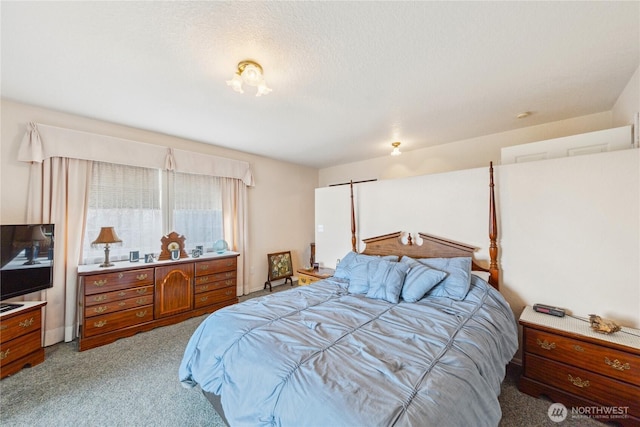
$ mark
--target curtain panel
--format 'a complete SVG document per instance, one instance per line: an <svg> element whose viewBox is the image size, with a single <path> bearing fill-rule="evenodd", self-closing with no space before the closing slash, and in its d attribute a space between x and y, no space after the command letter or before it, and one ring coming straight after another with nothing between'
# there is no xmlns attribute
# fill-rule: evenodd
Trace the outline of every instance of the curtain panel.
<svg viewBox="0 0 640 427"><path fill-rule="evenodd" d="M45 347L61 341L71 341L77 337L78 327L78 296L77 267L81 262L83 238L92 165L95 161L214 176L223 178L223 220L224 234L232 250L241 254L238 260L238 296L245 293L244 277L248 277L246 256L248 221L246 187L255 185L250 163L112 137L34 123L29 123L18 153L18 160L31 163L28 202L27 222L48 222L56 224L56 242L54 256L57 261L54 265L54 287L41 292L41 298L47 300L44 333Z"/></svg>

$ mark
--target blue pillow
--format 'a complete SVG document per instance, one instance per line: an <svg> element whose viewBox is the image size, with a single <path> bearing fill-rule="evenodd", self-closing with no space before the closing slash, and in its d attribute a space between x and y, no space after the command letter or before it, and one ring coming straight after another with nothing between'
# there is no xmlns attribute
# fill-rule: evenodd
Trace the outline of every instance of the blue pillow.
<svg viewBox="0 0 640 427"><path fill-rule="evenodd" d="M350 269L355 259L357 254L355 252L351 251L344 256L336 267L336 270L333 276L335 278L345 279L349 279L350 275Z"/></svg>
<svg viewBox="0 0 640 427"><path fill-rule="evenodd" d="M408 302L415 302L423 298L425 294L443 280L448 275L445 272L431 268L409 257L405 256L399 261L407 265L411 268L406 275L402 289L402 299Z"/></svg>
<svg viewBox="0 0 640 427"><path fill-rule="evenodd" d="M380 299L393 303L398 303L401 291L405 277L410 268L408 264L396 262L381 259L377 261L372 261L368 263L368 272L369 288L366 294L367 298Z"/></svg>
<svg viewBox="0 0 640 427"><path fill-rule="evenodd" d="M349 281L348 292L355 294L366 294L369 288L368 271L368 266L369 262L376 262L382 260L397 261L397 256L388 256L382 257L370 255L356 254L355 259L353 260L348 268L348 279Z"/></svg>
<svg viewBox="0 0 640 427"><path fill-rule="evenodd" d="M428 294L430 296L447 297L456 300L460 300L464 299L468 292L470 287L472 261L470 257L457 257L453 258L426 258L417 260L421 263L429 267L448 273L447 277L434 287Z"/></svg>

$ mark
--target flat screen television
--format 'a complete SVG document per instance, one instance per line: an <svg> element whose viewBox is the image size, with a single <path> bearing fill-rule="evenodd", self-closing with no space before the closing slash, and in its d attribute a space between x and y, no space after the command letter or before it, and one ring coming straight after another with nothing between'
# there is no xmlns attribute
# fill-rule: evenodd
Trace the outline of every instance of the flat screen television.
<svg viewBox="0 0 640 427"><path fill-rule="evenodd" d="M53 268L54 224L22 224L20 225L0 225L0 301L53 287Z"/></svg>

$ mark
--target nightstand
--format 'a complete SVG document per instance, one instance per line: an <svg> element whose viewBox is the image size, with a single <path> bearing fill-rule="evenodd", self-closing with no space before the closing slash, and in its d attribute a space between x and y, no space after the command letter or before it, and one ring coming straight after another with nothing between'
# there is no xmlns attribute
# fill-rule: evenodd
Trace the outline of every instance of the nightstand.
<svg viewBox="0 0 640 427"><path fill-rule="evenodd" d="M519 390L534 397L545 395L554 401L575 409L577 414L591 417L603 422L615 422L624 425L640 425L640 339L640 330L628 328L610 335L601 334L591 330L589 321L568 316L558 317L536 312L530 307L526 307L519 321L523 328L523 373L519 382Z"/></svg>
<svg viewBox="0 0 640 427"><path fill-rule="evenodd" d="M298 284L302 286L303 285L308 285L314 282L325 279L332 276L335 272L335 269L321 267L317 269L297 269L298 277Z"/></svg>
<svg viewBox="0 0 640 427"><path fill-rule="evenodd" d="M25 366L34 366L41 363L45 360L45 352L42 346L42 309L47 303L46 301L22 302L15 302L19 307L0 314L0 379L18 372Z"/></svg>

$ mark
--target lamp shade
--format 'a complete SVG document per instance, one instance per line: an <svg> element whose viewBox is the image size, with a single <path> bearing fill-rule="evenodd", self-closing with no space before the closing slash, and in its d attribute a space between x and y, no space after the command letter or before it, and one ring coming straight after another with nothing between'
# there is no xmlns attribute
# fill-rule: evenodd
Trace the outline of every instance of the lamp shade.
<svg viewBox="0 0 640 427"><path fill-rule="evenodd" d="M42 241L47 240L47 236L45 235L41 226L39 225L31 227L31 241Z"/></svg>
<svg viewBox="0 0 640 427"><path fill-rule="evenodd" d="M95 241L92 242L92 245L97 244L121 243L122 241L117 235L113 227L102 227L98 236Z"/></svg>

